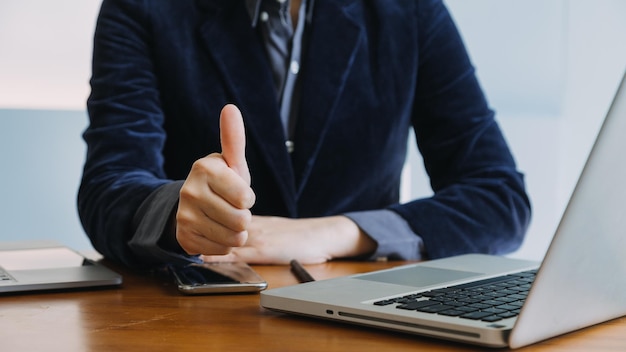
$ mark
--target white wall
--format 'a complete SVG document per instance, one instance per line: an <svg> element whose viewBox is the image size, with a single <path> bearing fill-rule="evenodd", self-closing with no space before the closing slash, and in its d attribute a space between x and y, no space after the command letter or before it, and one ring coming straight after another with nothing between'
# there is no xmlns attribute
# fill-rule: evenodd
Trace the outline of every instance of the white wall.
<svg viewBox="0 0 626 352"><path fill-rule="evenodd" d="M615 0L445 0L462 32L482 83L514 152L520 168L525 174L534 209L533 221L525 245L514 256L537 259L543 256L605 112L626 64L626 1ZM0 208L4 224L0 239L23 237L52 236L81 249L89 246L76 217L75 196L85 149L79 134L86 125L84 111L88 88L92 35L100 0L2 0L0 4L0 109L39 109L60 111L41 114L35 111L0 111L0 189L2 196ZM411 150L410 187L406 189L406 197L430 194L417 151Z"/></svg>
<svg viewBox="0 0 626 352"><path fill-rule="evenodd" d="M88 93L88 84L91 59L91 42L100 0L1 0L0 5L0 107L52 109L84 109L84 103Z"/></svg>

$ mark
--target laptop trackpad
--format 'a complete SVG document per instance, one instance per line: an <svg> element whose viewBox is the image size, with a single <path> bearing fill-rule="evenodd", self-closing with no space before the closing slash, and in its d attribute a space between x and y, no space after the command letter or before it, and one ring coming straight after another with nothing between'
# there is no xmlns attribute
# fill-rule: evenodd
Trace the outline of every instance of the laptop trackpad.
<svg viewBox="0 0 626 352"><path fill-rule="evenodd" d="M429 286L438 284L472 277L482 275L482 273L478 273L456 270L452 270L421 266L417 266L407 268L377 273L367 274L361 275L355 278L366 280L382 282L400 285L419 287Z"/></svg>

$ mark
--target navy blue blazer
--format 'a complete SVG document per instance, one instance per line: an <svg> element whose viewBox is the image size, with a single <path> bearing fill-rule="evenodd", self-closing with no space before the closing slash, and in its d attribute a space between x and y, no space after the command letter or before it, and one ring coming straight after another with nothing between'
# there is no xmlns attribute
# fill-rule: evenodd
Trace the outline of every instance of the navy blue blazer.
<svg viewBox="0 0 626 352"><path fill-rule="evenodd" d="M84 228L96 249L106 256L130 265L143 260L129 246L141 220L132 222L137 210L157 188L186 177L194 160L220 150L218 123L220 109L227 103L236 103L244 117L248 139L247 156L257 200L252 213L292 217L317 217L371 209L391 209L403 217L414 231L422 237L428 257L435 258L470 252L503 253L516 249L522 241L531 214L523 180L480 87L458 31L441 0L316 0L312 23L300 73L302 97L295 134L295 152L287 154L272 75L259 33L251 24L242 0L103 0L94 40L92 91L88 101L90 124L84 134L88 149L77 205ZM399 188L402 168L407 154L407 137L413 129L435 195L399 205ZM159 219L167 219L176 205L176 200L158 209Z"/></svg>

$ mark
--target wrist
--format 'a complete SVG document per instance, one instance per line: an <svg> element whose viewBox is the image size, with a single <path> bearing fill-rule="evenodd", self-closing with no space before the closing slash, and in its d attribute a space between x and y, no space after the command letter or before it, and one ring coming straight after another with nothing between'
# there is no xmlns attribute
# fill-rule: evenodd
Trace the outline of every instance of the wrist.
<svg viewBox="0 0 626 352"><path fill-rule="evenodd" d="M329 233L331 237L327 240L331 247L331 258L343 258L365 256L374 252L377 247L377 243L369 236L353 221L347 217L343 216L332 217L334 225Z"/></svg>

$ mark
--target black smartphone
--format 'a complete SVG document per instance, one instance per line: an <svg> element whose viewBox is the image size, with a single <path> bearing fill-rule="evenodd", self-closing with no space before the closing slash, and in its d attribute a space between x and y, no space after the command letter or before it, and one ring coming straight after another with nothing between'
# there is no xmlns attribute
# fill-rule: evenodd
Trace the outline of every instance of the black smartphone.
<svg viewBox="0 0 626 352"><path fill-rule="evenodd" d="M261 277L248 265L242 262L212 262L199 264L194 263L181 267L172 267L170 268L180 292L191 295L196 294L233 293L258 292L267 288L267 282Z"/></svg>

